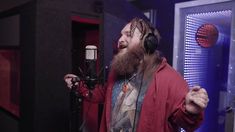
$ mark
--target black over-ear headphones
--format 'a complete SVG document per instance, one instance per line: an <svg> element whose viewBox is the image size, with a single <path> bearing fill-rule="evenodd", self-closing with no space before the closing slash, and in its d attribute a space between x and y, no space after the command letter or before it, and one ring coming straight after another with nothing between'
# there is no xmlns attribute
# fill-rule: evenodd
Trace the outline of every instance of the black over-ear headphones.
<svg viewBox="0 0 235 132"><path fill-rule="evenodd" d="M158 46L159 41L157 37L157 36L152 33L148 33L148 34L145 38L144 43L144 47L147 54L153 54L157 48Z"/></svg>

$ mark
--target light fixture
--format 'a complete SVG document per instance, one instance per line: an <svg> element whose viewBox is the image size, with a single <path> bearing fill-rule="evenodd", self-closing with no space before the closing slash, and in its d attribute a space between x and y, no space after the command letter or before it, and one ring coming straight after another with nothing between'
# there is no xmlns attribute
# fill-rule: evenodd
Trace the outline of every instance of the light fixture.
<svg viewBox="0 0 235 132"><path fill-rule="evenodd" d="M200 26L197 30L195 38L197 43L201 46L207 48L211 47L215 44L216 44L218 37L219 34L217 29L215 25L211 24L204 24Z"/></svg>

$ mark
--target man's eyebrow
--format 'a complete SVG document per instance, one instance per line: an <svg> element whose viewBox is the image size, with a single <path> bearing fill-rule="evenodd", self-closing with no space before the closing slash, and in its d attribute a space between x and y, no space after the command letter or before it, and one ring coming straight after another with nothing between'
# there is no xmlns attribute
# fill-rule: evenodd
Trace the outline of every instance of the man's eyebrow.
<svg viewBox="0 0 235 132"><path fill-rule="evenodd" d="M129 30L125 30L127 31L122 32L128 34L132 32Z"/></svg>

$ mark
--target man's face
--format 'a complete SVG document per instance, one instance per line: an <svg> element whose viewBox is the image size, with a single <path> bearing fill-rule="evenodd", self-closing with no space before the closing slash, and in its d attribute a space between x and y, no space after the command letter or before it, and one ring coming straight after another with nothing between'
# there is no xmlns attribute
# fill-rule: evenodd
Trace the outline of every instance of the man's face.
<svg viewBox="0 0 235 132"><path fill-rule="evenodd" d="M141 35L140 31L136 28L135 27L133 35L131 35L130 23L129 23L122 29L121 34L121 36L118 41L118 49L120 54L124 54L125 53L137 45L140 45L141 40L140 39Z"/></svg>
<svg viewBox="0 0 235 132"><path fill-rule="evenodd" d="M112 66L114 70L115 70L117 74L122 75L131 74L136 71L139 64L144 51L142 50L140 42L141 42L141 34L139 30L137 28L132 31L134 31L132 35L131 36L130 24L130 23L126 25L121 32L121 36L118 42L118 50L119 50L118 54L114 56L114 58L112 62Z"/></svg>

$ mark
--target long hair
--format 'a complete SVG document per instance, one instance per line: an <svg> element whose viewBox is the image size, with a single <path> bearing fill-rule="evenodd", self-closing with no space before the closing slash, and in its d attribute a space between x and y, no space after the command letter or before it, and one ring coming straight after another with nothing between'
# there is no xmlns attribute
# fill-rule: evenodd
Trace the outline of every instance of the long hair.
<svg viewBox="0 0 235 132"><path fill-rule="evenodd" d="M144 56L143 60L141 64L138 69L139 69L138 72L144 73L143 79L145 80L152 76L152 75L157 68L161 62L162 60L162 56L160 52L161 51L156 50L155 53L154 53L150 55L146 53ZM159 42L161 38L160 34L157 29L152 26L149 22L144 20L140 18L135 18L130 21L131 25L130 27L131 35L132 37L136 28L141 32L141 46L144 47L144 42L145 38L149 33L153 33L157 38L157 39Z"/></svg>
<svg viewBox="0 0 235 132"><path fill-rule="evenodd" d="M159 41L158 44L160 41L161 37L159 31L155 28L147 21L143 20L144 19L138 18L137 17L133 19L129 22L131 23L130 29L131 33L131 37L132 37L136 28L141 32L141 40L145 41L144 40L145 38L149 33L153 33L156 36L158 41Z"/></svg>

